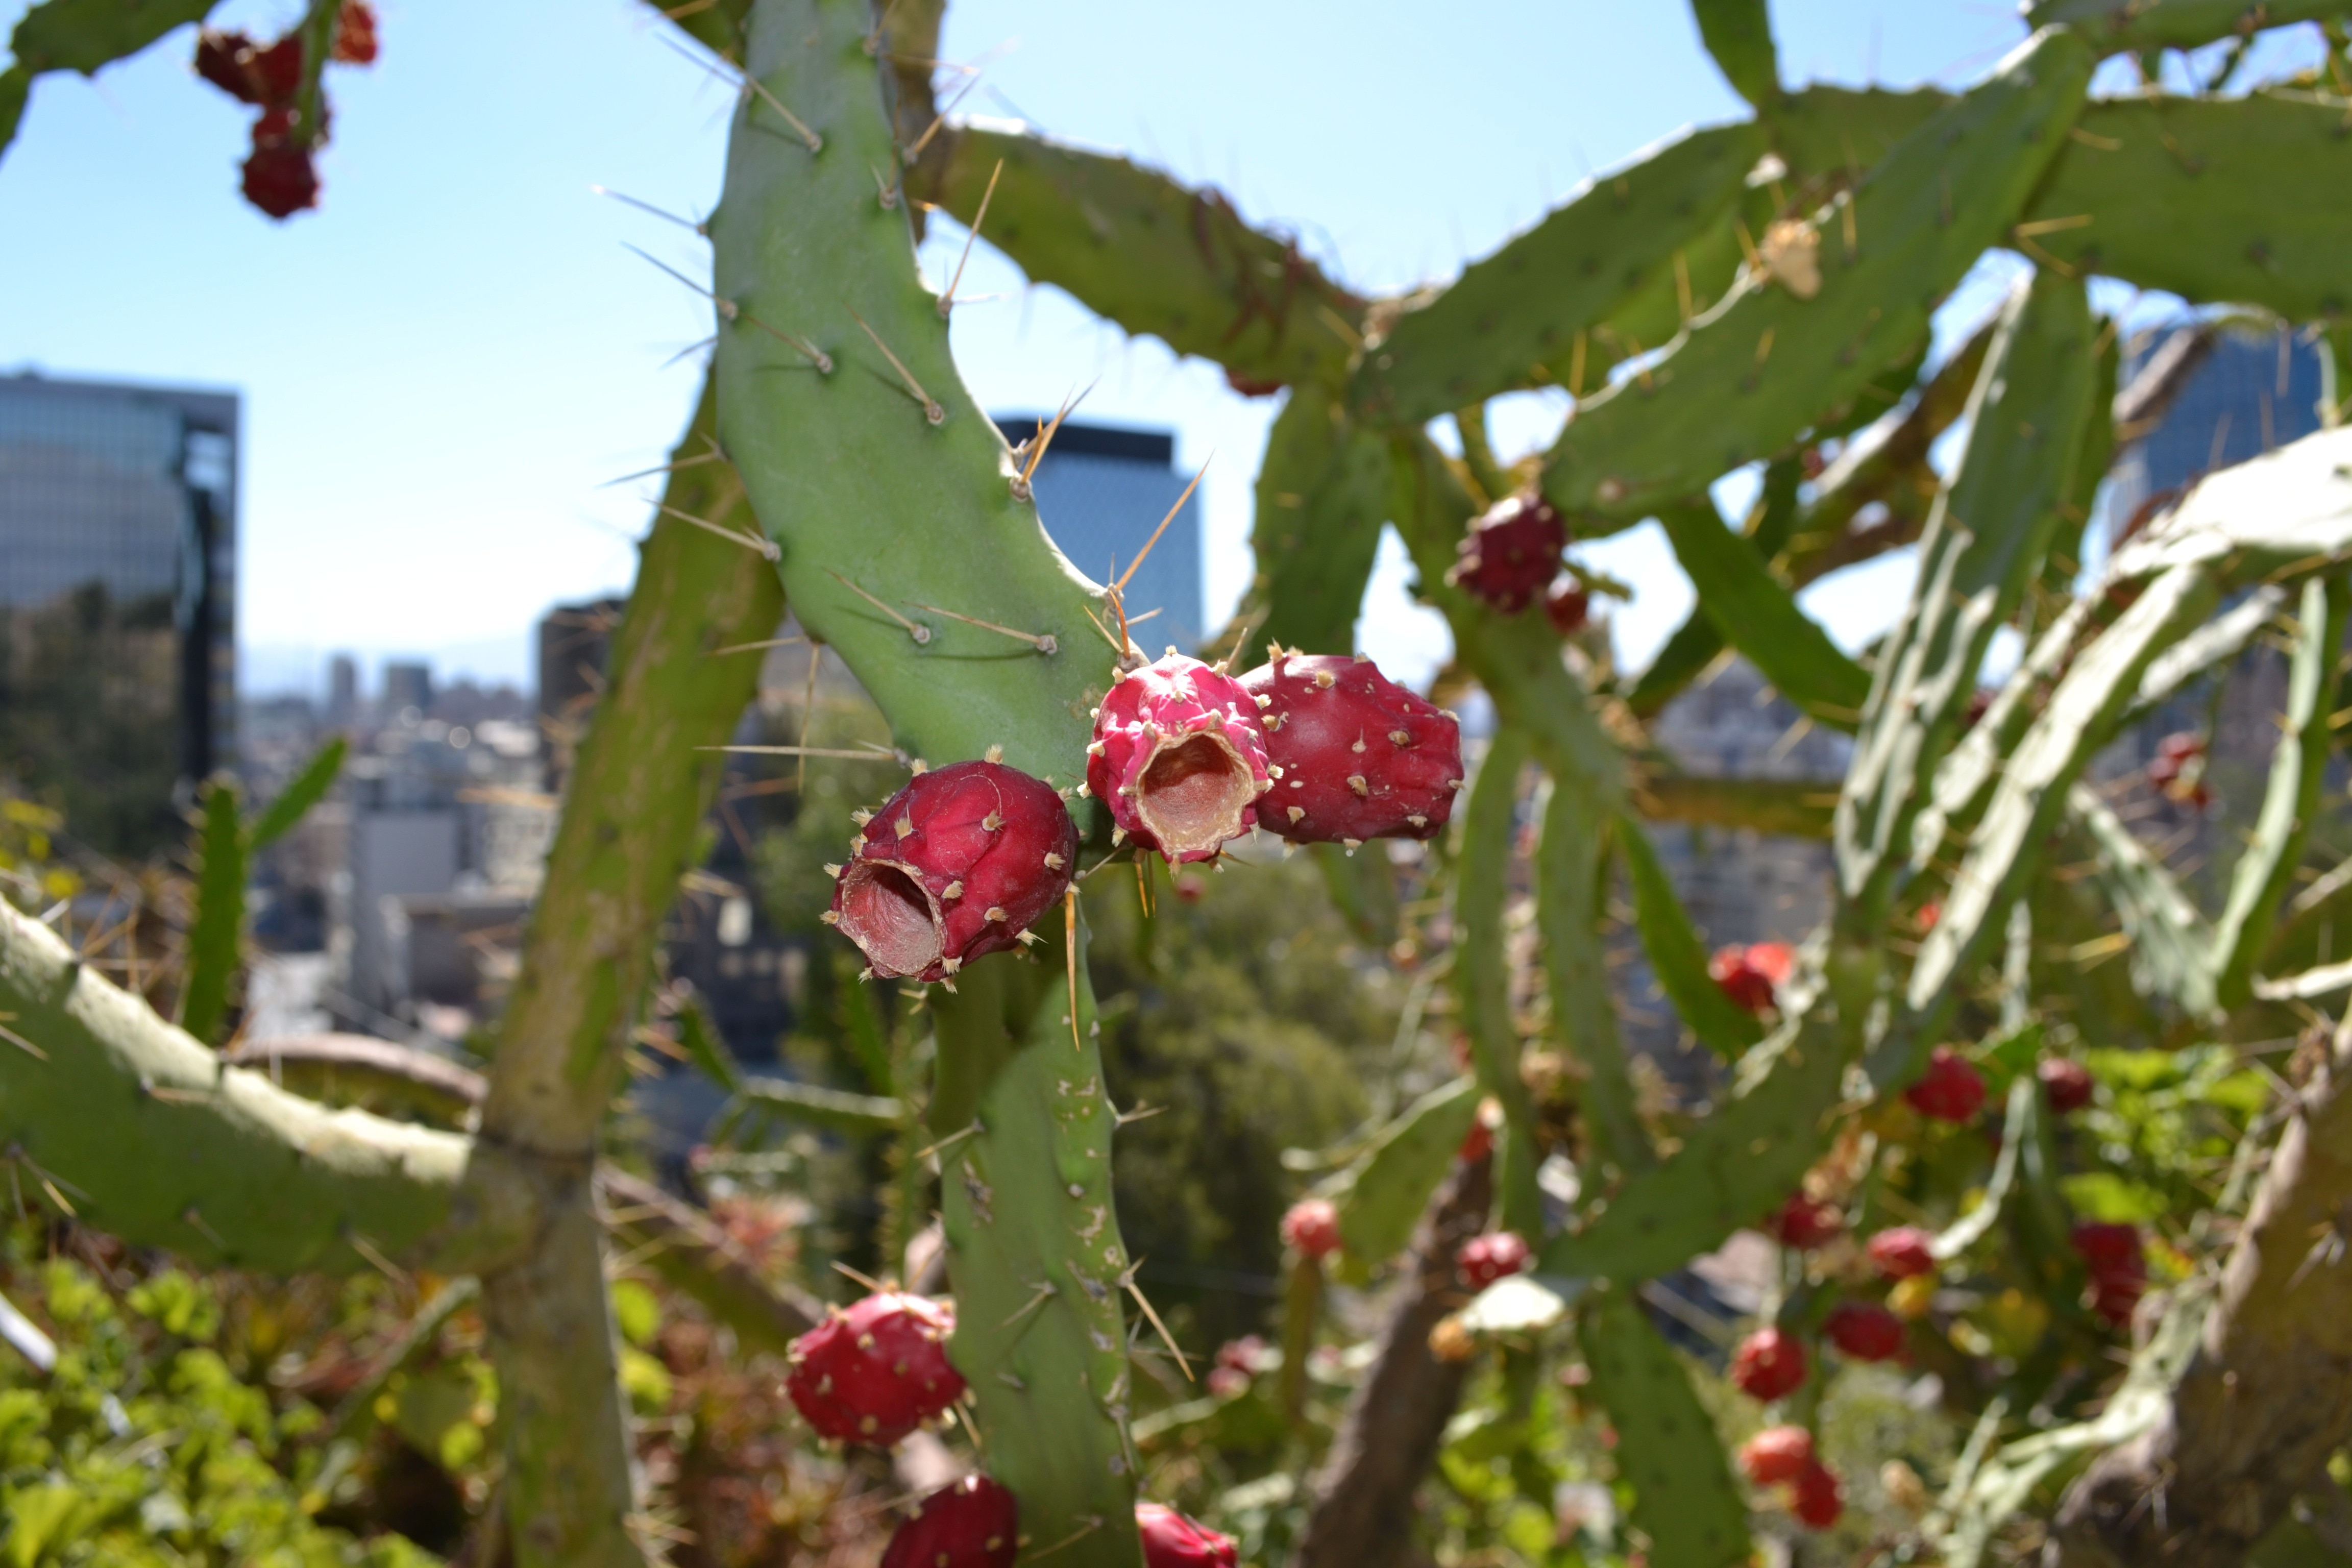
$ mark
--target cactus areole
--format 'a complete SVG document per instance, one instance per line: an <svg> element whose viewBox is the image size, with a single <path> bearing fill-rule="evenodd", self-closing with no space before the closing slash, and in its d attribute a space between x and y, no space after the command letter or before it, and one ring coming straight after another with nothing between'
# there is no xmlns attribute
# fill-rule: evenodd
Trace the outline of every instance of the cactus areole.
<svg viewBox="0 0 2352 1568"><path fill-rule="evenodd" d="M1171 651L1165 658L1119 677L1095 713L1094 740L1088 748L1087 792L1105 803L1122 835L1177 863L1214 858L1225 843L1256 825L1258 800L1273 782L1258 706L1238 682L1199 660Z"/></svg>
<svg viewBox="0 0 2352 1568"><path fill-rule="evenodd" d="M839 870L829 921L858 945L877 976L947 981L967 960L1013 947L1029 926L1058 902L1071 880L1077 846L1076 827L1056 791L1038 779L999 763L981 761L956 763L916 777L864 824L852 860Z"/></svg>
<svg viewBox="0 0 2352 1568"><path fill-rule="evenodd" d="M1011 1568L1019 1552L1016 1501L1011 1492L984 1475L969 1475L925 1498L913 1517L899 1524L880 1561L880 1568Z"/></svg>
<svg viewBox="0 0 2352 1568"><path fill-rule="evenodd" d="M787 1391L799 1412L821 1436L883 1447L894 1445L961 1396L967 1384L948 1360L944 1343L955 1326L951 1310L921 1296L887 1291L867 1297L793 1342Z"/></svg>
<svg viewBox="0 0 2352 1568"><path fill-rule="evenodd" d="M1174 1510L1159 1504L1139 1503L1135 1513L1142 1542L1145 1568L1235 1568L1238 1560L1236 1543L1232 1538L1204 1528Z"/></svg>
<svg viewBox="0 0 2352 1568"><path fill-rule="evenodd" d="M1444 828L1465 779L1458 721L1409 689L1388 679L1370 658L1307 655L1276 650L1269 663L1239 678L1263 713L1265 749L1278 778L1258 810L1263 826L1291 842L1359 842L1379 837L1432 838Z"/></svg>

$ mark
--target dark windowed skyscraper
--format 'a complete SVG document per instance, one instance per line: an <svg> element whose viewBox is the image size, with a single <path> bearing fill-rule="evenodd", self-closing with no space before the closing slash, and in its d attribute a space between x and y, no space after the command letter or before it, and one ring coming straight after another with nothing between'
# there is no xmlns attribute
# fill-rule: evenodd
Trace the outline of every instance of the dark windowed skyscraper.
<svg viewBox="0 0 2352 1568"><path fill-rule="evenodd" d="M17 377L0 378L0 773L35 797L64 810L70 832L110 853L140 857L180 838L174 793L229 761L234 752L236 500L239 402L233 394Z"/></svg>

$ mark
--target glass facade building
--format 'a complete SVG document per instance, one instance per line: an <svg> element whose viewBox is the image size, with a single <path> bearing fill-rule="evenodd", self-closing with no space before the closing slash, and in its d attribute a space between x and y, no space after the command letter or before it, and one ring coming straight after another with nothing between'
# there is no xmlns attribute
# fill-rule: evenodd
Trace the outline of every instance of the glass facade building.
<svg viewBox="0 0 2352 1568"><path fill-rule="evenodd" d="M1173 468L1173 437L1171 434L1065 423L1055 435L1034 480L1038 510L1050 537L1080 571L1096 582L1108 582L1138 556L1192 478ZM1216 629L1205 626L1200 494L1194 490L1128 586L1124 599L1130 617L1159 612L1132 630L1135 644L1154 658L1168 645L1192 654ZM997 422L1008 440L1016 443L1034 437L1040 422L1033 416L1002 416Z"/></svg>
<svg viewBox="0 0 2352 1568"><path fill-rule="evenodd" d="M0 378L0 772L28 795L63 810L70 833L110 854L138 858L179 841L184 832L176 809L190 784L233 760L235 710L235 571L239 405L235 394L50 379L28 374Z"/></svg>

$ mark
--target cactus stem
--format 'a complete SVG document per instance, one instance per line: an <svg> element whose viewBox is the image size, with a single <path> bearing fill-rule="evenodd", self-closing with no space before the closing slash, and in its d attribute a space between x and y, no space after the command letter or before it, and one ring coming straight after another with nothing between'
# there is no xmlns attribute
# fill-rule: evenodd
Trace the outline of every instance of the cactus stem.
<svg viewBox="0 0 2352 1568"><path fill-rule="evenodd" d="M656 502L656 510L665 515L679 520L728 541L751 550L772 563L781 559L781 550L772 541L754 537L687 512L663 502Z"/></svg>
<svg viewBox="0 0 2352 1568"><path fill-rule="evenodd" d="M1003 161L1000 158L996 163L973 220L968 230L966 243L948 288L938 302L938 310L943 321L949 317L960 282L972 247L984 223L986 214L1003 167Z"/></svg>
<svg viewBox="0 0 2352 1568"><path fill-rule="evenodd" d="M898 372L910 395L922 409L929 423L938 426L945 420L945 408L926 391L920 383L875 330L854 308L845 305L853 318Z"/></svg>
<svg viewBox="0 0 2352 1568"><path fill-rule="evenodd" d="M883 601L837 571L827 568L827 574L906 629L911 639L919 646L928 645L931 638L931 627L904 616Z"/></svg>

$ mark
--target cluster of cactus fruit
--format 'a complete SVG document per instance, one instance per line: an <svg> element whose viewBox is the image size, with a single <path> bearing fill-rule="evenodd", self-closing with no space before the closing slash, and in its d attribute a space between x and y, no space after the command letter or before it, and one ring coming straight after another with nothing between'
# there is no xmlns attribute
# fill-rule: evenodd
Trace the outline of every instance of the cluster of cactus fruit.
<svg viewBox="0 0 2352 1568"><path fill-rule="evenodd" d="M743 519L759 537L685 512L758 638L791 608L877 701L915 776L859 824L829 911L877 978L922 982L939 1065L927 1112L952 1303L879 1290L799 1340L789 1388L814 1431L885 1445L955 1408L985 1471L923 1500L888 1549L893 1565L1233 1563L1230 1541L1137 1495L1136 1384L1122 1299L1141 1296L1109 1195L1113 1134L1076 892L1116 858L1210 864L1253 829L1303 846L1435 839L1467 1079L1423 1098L1281 1222L1303 1280L1337 1258L1378 1268L1415 1232L1371 1209L1403 1188L1433 1215L1438 1361L1559 1348L1488 1324L1478 1305L1549 1296L1572 1331L1652 1561L1716 1568L1748 1558L1749 1513L1696 1390L1637 1292L1747 1226L1775 1235L1801 1280L1728 1358L1731 1384L1780 1418L1738 1460L1801 1524L1832 1529L1852 1502L1816 1429L1825 1372L1929 1348L1946 1273L1980 1267L2034 1281L2054 1324L2015 1375L2071 1420L2151 1288L2146 1232L2074 1215L2061 1173L2098 1154L2055 1124L2103 1093L2051 1030L2216 1040L2267 1016L2273 968L2318 964L2287 907L2313 836L2347 605L2347 448L2336 427L2200 485L2119 544L2087 593L2072 592L2090 499L2111 448L2116 327L2093 316L2087 274L2311 322L2343 363L2347 209L2299 197L2352 176L2336 95L2091 100L2101 56L2205 42L2240 29L2242 5L2037 0L2032 37L1962 94L1783 89L1760 0L1696 0L1702 36L1756 116L1684 137L1590 188L1444 289L1370 303L1207 192L1018 131L947 123L928 96L937 5L722 0L674 14L742 77L722 202L709 222L718 340L705 425L725 493L681 454L671 499ZM555 940L529 957L478 1145L337 1121L358 1151L265 1225L236 1181L257 1140L308 1158L319 1124L236 1077L259 1121L212 1108L213 1058L159 1021L79 1003L105 984L11 914L0 1007L47 1056L0 1055L8 1145L89 1189L85 1211L134 1240L283 1267L355 1267L362 1231L408 1259L436 1259L459 1175L542 1149L520 1105L565 1107L544 1147L590 1159L630 995L587 1026L532 1031L548 965L604 963L611 823L668 834L625 948L643 967L709 784L667 709L690 706L715 749L751 693L662 567L689 530L658 528L592 742L676 763L657 816L635 822L618 775L583 770L538 920ZM1237 390L1289 392L1270 438L1246 626L1275 646L1255 671L1131 647L1118 585L1088 584L1047 540L1028 474L964 391L909 224L949 214L1113 321L1219 362ZM2212 919L2085 781L2092 756L2274 626L2293 647L2294 680L2267 794ZM514 1405L511 1515L524 1568L628 1556L614 1380L520 1306L573 1227L543 1224L529 1255L481 1266ZM1674 776L1643 726L1724 651L1743 653L1807 720L1854 737L1827 817L1801 797ZM1829 915L1807 942L1708 950L1647 837L1648 816L1826 837L1836 860ZM247 194L267 211L307 205L325 106L316 86L347 9L323 0L277 46L207 35L205 76L263 110ZM1347 649L1381 528L1392 523L1498 725L1475 773L1450 716ZM1622 678L1580 647L1591 600L1570 548L1654 519L1698 590L1698 608L1647 670ZM1609 921L1627 907L1666 1002L1727 1079L1706 1112L1664 1127L1643 1103L1610 990ZM1805 617L1795 591L1837 567L1916 542L1917 584L1865 668ZM1926 358L1933 307L2000 243L2034 260L1993 321L1941 364ZM202 1204L110 1178L113 1104L206 1150L184 1162ZM1535 385L1561 388L1575 408L1549 448L1505 467L1487 449L1485 405ZM1968 1565L2032 1482L1969 1493L1925 1548ZM1997 1159L1980 1204L1883 1202L1907 1150L1906 1181ZM19 26L6 87L88 58L42 42L72 0L47 0ZM2105 952L2110 918L2134 950L2130 974L2094 998L2048 954ZM2148 781L2204 805L2201 746L2167 746ZM1353 1432L1315 1485L1329 1500L1384 1435ZM1727 526L1709 487L1755 464L1756 508ZM2025 644L2014 675L1979 690L1988 647L2004 626ZM1531 973L1513 972L1515 887L1534 888ZM589 1244L562 1265L600 1323L602 1272ZM1313 1342L1319 1296L1302 1285L1280 1364ZM1469 1172L1493 1181L1492 1212L1440 1218ZM1998 1441L2009 1401L1951 1380ZM1267 1369L1245 1345L1217 1365L1230 1389ZM1402 1375L1423 1346L1393 1339L1373 1376ZM146 1058L91 1046L107 1027L139 1032ZM2130 1434L2072 1427L2081 1453ZM1069 653L1100 633L1112 667ZM2044 876L2054 847L2087 870Z"/></svg>
<svg viewBox="0 0 2352 1568"><path fill-rule="evenodd" d="M270 217L281 220L317 205L320 185L313 159L331 133L330 106L319 81L319 27L306 23L263 45L242 32L205 29L199 33L194 66L198 76L238 101L259 109L252 128L252 150L242 168L242 191L247 202ZM376 14L369 0L341 0L332 8L326 58L337 64L371 66L379 55Z"/></svg>

